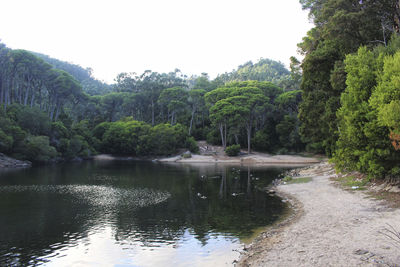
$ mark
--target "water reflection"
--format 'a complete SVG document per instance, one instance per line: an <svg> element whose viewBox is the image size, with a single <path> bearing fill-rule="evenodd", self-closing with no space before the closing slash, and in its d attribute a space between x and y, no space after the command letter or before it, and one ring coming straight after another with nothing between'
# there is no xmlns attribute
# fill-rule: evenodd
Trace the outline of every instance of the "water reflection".
<svg viewBox="0 0 400 267"><path fill-rule="evenodd" d="M272 223L278 217L284 207L280 199L269 196L256 189L267 186L282 170L274 168L258 168L210 165L165 165L146 162L88 162L79 164L69 164L29 169L14 172L0 173L0 265L34 265L42 263L55 266L75 264L91 265L102 264L114 264L146 266L154 266L161 262L163 266L182 265L198 261L200 266L205 266L207 262L231 263L238 253L234 251L242 246L239 239L249 236L253 229Z"/></svg>

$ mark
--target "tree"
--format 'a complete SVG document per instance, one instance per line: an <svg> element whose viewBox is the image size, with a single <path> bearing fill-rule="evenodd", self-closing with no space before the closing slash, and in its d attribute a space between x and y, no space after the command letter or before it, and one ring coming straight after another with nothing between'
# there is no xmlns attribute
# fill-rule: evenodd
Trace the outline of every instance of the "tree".
<svg viewBox="0 0 400 267"><path fill-rule="evenodd" d="M188 101L191 108L191 116L189 128L189 135L191 135L194 119L197 112L204 112L205 104L204 96L206 92L206 90L200 89L193 89L188 92L189 96Z"/></svg>
<svg viewBox="0 0 400 267"><path fill-rule="evenodd" d="M366 1L349 0L301 0L303 7L309 10L316 27L310 30L299 47L305 56L302 64L303 74L301 86L303 93L303 101L300 106L299 117L302 123L300 129L303 139L319 151L331 155L335 149L336 141L339 135L336 116L336 112L340 105L340 95L345 87L343 76L342 62L347 54L355 52L362 45L375 46L382 43L387 44L387 40L391 33L386 31L382 31L382 23L393 29L397 26L394 19L398 13L397 0Z"/></svg>
<svg viewBox="0 0 400 267"><path fill-rule="evenodd" d="M168 113L167 115L167 119L168 121L171 117L171 125L175 124L177 120L177 116L179 112L184 112L187 106L188 94L188 92L181 87L174 87L172 88L168 88L163 90L160 95L158 101L162 106L166 107Z"/></svg>

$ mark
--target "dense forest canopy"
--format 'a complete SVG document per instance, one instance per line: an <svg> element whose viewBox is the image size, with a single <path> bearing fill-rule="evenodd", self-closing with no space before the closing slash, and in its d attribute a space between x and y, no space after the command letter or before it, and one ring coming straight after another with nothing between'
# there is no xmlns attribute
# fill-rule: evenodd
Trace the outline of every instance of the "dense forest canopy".
<svg viewBox="0 0 400 267"><path fill-rule="evenodd" d="M0 53L0 100L1 106L0 151L18 158L42 162L64 159L84 158L97 153L108 153L140 156L173 154L182 147L197 152L196 140L205 139L214 144L247 146L249 153L252 147L258 150L277 152L299 151L303 148L298 131L297 106L301 99L299 88L299 69L292 73L279 62L263 59L254 64L249 62L239 67L237 71L222 75L212 80L205 72L198 76L187 76L177 69L168 73L160 73L147 70L140 74L132 73L120 73L115 80L115 84L107 85L92 78L90 70L40 54L22 50L12 50L1 44ZM283 89L270 81L287 85ZM211 98L222 91L226 94ZM221 135L221 122L224 130Z"/></svg>
<svg viewBox="0 0 400 267"><path fill-rule="evenodd" d="M110 93L112 89L111 86L92 77L92 68L84 68L80 66L75 64L69 63L50 57L46 55L34 52L30 52L36 56L42 59L46 62L53 66L53 68L59 69L64 71L68 73L74 77L78 81L79 81L82 86L84 92L90 95L103 95L107 93Z"/></svg>
<svg viewBox="0 0 400 267"><path fill-rule="evenodd" d="M67 159L90 156L95 153L112 153L143 156L172 154L182 147L196 152L196 140L206 140L230 150L229 146L246 148L249 154L252 149L276 153L307 151L326 154L331 157L339 169L360 171L372 177L398 177L400 173L398 165L400 157L400 95L399 90L400 54L400 9L398 0L300 0L314 26L298 45L303 60L291 57L290 71L280 62L262 58L256 62L246 62L231 72L218 75L214 80L206 74L187 76L177 69L168 73L160 73L148 70L140 74L129 72L120 73L115 79L115 84L107 85L92 78L90 69L60 61L41 54L7 48L4 44L0 44L0 151L21 158L46 162L58 158Z"/></svg>
<svg viewBox="0 0 400 267"><path fill-rule="evenodd" d="M307 149L325 153L333 158L339 168L343 170L357 170L375 177L398 175L399 154L397 145L399 141L396 126L400 120L393 114L399 107L398 98L393 90L398 68L395 63L396 54L399 49L398 40L400 12L399 1L395 0L361 1L357 0L301 0L304 9L309 10L309 15L315 25L299 45L299 49L305 57L301 65L303 74L301 85L303 97L299 110L299 116L301 123L300 130L302 141L307 143Z"/></svg>

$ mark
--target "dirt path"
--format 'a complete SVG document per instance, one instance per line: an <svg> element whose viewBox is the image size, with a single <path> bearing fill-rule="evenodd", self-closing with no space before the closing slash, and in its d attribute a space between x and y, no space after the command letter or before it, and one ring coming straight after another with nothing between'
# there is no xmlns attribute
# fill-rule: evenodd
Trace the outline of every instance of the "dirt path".
<svg viewBox="0 0 400 267"><path fill-rule="evenodd" d="M264 233L265 238L260 239L250 246L240 260L238 266L358 266L400 266L400 243L392 242L381 233L383 229L392 226L400 232L400 210L386 208L382 202L368 198L366 194L359 191L346 191L334 185L330 178L335 175L332 167L325 163L321 163L307 170L300 172L300 176L312 177L313 181L302 184L279 185L277 191L292 196L299 201L301 217L288 225L274 230L270 233Z"/></svg>

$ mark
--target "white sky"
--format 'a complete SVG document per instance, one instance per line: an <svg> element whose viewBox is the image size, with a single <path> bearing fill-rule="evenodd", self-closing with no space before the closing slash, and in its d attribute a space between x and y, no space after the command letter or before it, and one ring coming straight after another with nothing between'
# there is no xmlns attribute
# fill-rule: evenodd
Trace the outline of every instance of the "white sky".
<svg viewBox="0 0 400 267"><path fill-rule="evenodd" d="M229 71L250 60L254 62L261 58L269 58L280 61L288 66L290 56L297 56L297 44L312 26L308 21L307 12L302 10L298 0L140 0L1 0L0 33L1 42L14 49L18 48L43 53L55 58L92 68L95 77L111 83L119 72L133 72L140 73L147 69L159 72L168 72L178 68L184 73L189 75L207 72L213 78L219 73Z"/></svg>

